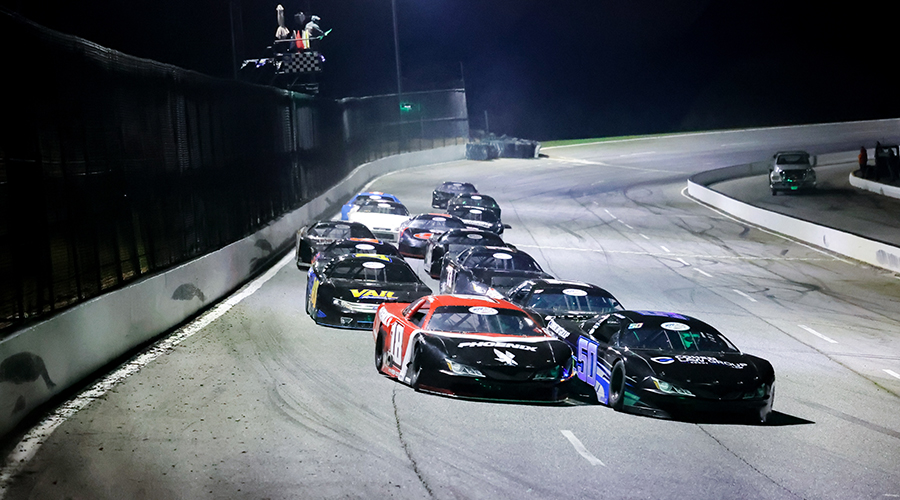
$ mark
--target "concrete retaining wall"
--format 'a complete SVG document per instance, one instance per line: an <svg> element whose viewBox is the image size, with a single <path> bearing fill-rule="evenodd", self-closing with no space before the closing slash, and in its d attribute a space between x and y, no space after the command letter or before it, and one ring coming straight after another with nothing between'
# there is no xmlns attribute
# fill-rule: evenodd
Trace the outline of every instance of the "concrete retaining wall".
<svg viewBox="0 0 900 500"><path fill-rule="evenodd" d="M47 320L19 331L0 341L0 437L10 431L34 409L126 353L171 329L226 296L293 247L297 229L325 215L336 212L343 203L374 178L396 170L465 158L465 144L426 151L397 155L360 166L336 186L297 210L286 215L256 233L217 251L160 274L152 276L69 309Z"/></svg>
<svg viewBox="0 0 900 500"><path fill-rule="evenodd" d="M895 272L900 272L900 248L794 218L786 215L770 212L731 198L708 187L716 182L754 175L766 174L768 170L768 162L759 162L754 164L727 167L697 174L688 179L688 192L692 197L746 221L860 261ZM820 155L818 165L855 162L857 152Z"/></svg>
<svg viewBox="0 0 900 500"><path fill-rule="evenodd" d="M849 183L854 187L886 196L900 199L900 187L883 184L878 182L861 178L857 176L859 170L849 173Z"/></svg>

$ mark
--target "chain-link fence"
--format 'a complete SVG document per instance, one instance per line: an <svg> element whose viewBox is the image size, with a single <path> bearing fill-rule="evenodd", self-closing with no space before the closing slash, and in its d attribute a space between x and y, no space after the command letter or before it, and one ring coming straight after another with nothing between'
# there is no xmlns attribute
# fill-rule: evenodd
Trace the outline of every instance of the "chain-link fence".
<svg viewBox="0 0 900 500"><path fill-rule="evenodd" d="M153 273L216 250L249 234L328 189L359 164L392 154L466 142L468 131L464 90L329 101L273 88L211 78L163 64L124 55L77 38L65 36L4 13L0 15L0 41L8 75L0 148L0 337L30 322ZM398 103L407 99L418 107L398 110Z"/></svg>

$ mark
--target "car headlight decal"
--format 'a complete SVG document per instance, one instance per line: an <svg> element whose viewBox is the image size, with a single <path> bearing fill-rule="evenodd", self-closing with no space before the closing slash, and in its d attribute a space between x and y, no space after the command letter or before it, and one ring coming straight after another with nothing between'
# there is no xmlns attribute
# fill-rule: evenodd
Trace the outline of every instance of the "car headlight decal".
<svg viewBox="0 0 900 500"><path fill-rule="evenodd" d="M484 377L484 374L479 370L473 367L456 362L450 359L444 359L451 373L455 375L474 377Z"/></svg>
<svg viewBox="0 0 900 500"><path fill-rule="evenodd" d="M678 395L685 396L695 396L690 391L681 388L663 380L659 379L655 377L649 377L659 391L668 394Z"/></svg>

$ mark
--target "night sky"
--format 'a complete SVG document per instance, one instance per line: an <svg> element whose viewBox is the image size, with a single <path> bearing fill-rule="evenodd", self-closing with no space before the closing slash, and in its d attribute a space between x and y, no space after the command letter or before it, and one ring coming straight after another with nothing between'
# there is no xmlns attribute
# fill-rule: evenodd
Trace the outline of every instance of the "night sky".
<svg viewBox="0 0 900 500"><path fill-rule="evenodd" d="M895 71L900 23L896 8L876 7L875 3L649 0L602 1L462 0L398 0L400 48L404 90L447 88L465 80L472 129L484 128L484 111L488 112L491 132L541 140L780 125L897 117L900 109ZM229 0L159 0L139 3L108 0L69 3L51 8L23 0L0 0L0 5L44 25L126 53L225 78L233 76ZM299 11L320 15L322 29L334 29L322 44L327 66L321 82L322 96L339 97L394 93L397 88L390 0L284 0L289 28L292 14ZM276 30L275 1L234 0L240 6L243 34L237 40L245 58L264 57Z"/></svg>

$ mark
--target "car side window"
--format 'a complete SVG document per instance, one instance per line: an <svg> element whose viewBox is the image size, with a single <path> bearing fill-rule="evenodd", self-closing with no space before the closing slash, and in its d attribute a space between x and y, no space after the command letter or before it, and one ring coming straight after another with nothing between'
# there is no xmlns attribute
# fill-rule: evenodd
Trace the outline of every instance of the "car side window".
<svg viewBox="0 0 900 500"><path fill-rule="evenodd" d="M615 317L609 317L609 318L596 325L590 332L591 336L598 340L613 344L616 342L612 338L618 339L617 334L621 325L621 321Z"/></svg>
<svg viewBox="0 0 900 500"><path fill-rule="evenodd" d="M421 327L425 318L430 310L430 303L425 298L421 298L418 302L414 303L405 310L403 312L410 322L419 327Z"/></svg>

